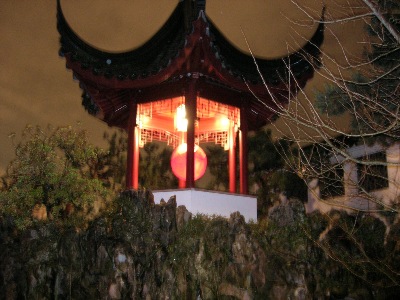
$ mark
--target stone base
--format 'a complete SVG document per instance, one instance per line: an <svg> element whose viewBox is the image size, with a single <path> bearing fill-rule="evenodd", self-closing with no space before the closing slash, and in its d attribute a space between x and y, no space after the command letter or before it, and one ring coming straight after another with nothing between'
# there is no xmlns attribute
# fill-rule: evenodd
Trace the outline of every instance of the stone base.
<svg viewBox="0 0 400 300"><path fill-rule="evenodd" d="M154 198L154 203L159 204L162 199L167 202L171 196L176 196L177 206L184 205L188 211L195 214L218 215L229 218L231 213L238 212L244 217L246 222L252 221L257 222L257 200L255 196L227 193L195 189L179 189L177 190L160 190L152 191Z"/></svg>

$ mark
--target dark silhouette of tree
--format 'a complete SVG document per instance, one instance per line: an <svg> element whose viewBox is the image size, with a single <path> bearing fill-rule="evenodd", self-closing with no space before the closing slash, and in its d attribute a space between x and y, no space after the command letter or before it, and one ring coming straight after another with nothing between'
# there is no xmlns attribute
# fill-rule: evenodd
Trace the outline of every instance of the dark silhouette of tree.
<svg viewBox="0 0 400 300"><path fill-rule="evenodd" d="M266 216L269 209L279 197L296 198L302 201L306 201L307 197L307 187L303 180L298 177L286 162L294 159L295 149L291 149L290 144L283 140L278 140L274 141L270 130L261 130L256 132L253 136L249 137L248 147L249 151L249 161L250 167L249 172L251 184L256 186L258 214L260 219Z"/></svg>
<svg viewBox="0 0 400 300"><path fill-rule="evenodd" d="M287 142L278 140L274 141L272 138L271 131L262 129L251 134L248 138L249 181L249 185L253 188L251 192L257 195L258 203L258 215L260 219L267 215L268 209L278 199L280 194L286 197L293 197L305 202L307 197L307 187L303 180L300 179L297 174L292 171L287 164L287 160L294 160L293 155L295 155L295 150L290 148L290 146ZM209 188L219 190L227 191L229 179L228 172L228 153L221 146L215 145L208 145L206 149L208 160L208 168L213 177L210 181Z"/></svg>
<svg viewBox="0 0 400 300"><path fill-rule="evenodd" d="M351 213L352 217L341 215L337 219L325 214L329 224L325 228L327 235L321 234L317 239L309 233L310 240L323 250L325 254L340 263L345 270L371 285L397 291L400 284L398 265L392 266L377 253L383 251L382 240L376 241L367 239L377 228L384 233L384 238L393 237L393 230L399 225L399 193L392 196L377 192L384 187L399 191L398 177L389 179L389 170L399 168L399 162L392 152L389 160L390 146L398 147L400 139L400 116L399 112L400 84L400 2L392 0L361 0L355 4L349 1L335 4L347 12L342 19L333 18L331 9L327 6L324 21L326 25L326 34L331 34L333 26L359 19L364 21L366 30L364 54L356 57L342 45L340 38L333 33L334 41L342 52L344 62L329 55L329 47L321 46L321 62L315 69L315 74L328 83L313 95L301 92L296 95L288 92L285 105L273 98L274 106L268 107L278 114L280 127L275 124L271 125L292 146L281 153L286 165L308 185L310 194L317 201L313 205L324 208L337 209ZM293 0L294 5L303 11L312 22L322 22L317 19L313 19L305 7ZM294 78L287 84L298 85ZM293 156L293 146L299 151ZM358 149L359 153L355 154L351 149ZM288 69L288 73L292 75L292 70ZM366 205L355 205L362 202Z"/></svg>
<svg viewBox="0 0 400 300"><path fill-rule="evenodd" d="M126 175L127 148L127 135L125 131L119 130L110 134L106 132L104 134L104 138L107 142L108 146L106 154L101 159L104 171L101 177L108 187L112 188L114 190L119 190L123 189L125 185Z"/></svg>
<svg viewBox="0 0 400 300"><path fill-rule="evenodd" d="M154 142L150 143L146 143L142 149L140 157L140 161L139 180L141 186L152 190L163 189L169 189L178 187L178 182L177 178L173 174L170 165L170 160L172 153L172 148L163 146Z"/></svg>
<svg viewBox="0 0 400 300"><path fill-rule="evenodd" d="M139 182L140 186L151 190L176 188L179 183L173 174L170 165L170 158L172 154L172 148L156 142L145 143L144 148L140 148L139 177ZM104 134L104 139L108 142L108 146L107 150L103 156L99 158L98 164L93 171L99 173L98 169L103 170L99 176L107 186L115 190L121 190L125 187L126 173L127 147L127 135L125 131L119 130L111 134L107 133Z"/></svg>
<svg viewBox="0 0 400 300"><path fill-rule="evenodd" d="M206 145L205 149L207 157L207 166L209 171L212 176L209 183L208 188L212 190L216 190L227 191L228 187L229 178L228 169L228 152L224 150L222 146L211 144L213 145Z"/></svg>
<svg viewBox="0 0 400 300"><path fill-rule="evenodd" d="M332 10L326 9L324 21L327 25L326 34L330 33L329 26L359 19L365 20L366 36L370 39L365 44L364 54L352 58L339 39L335 37L344 58L344 64L329 55L329 49L321 48L321 60L314 72L328 83L313 95L301 92L297 94L287 93L287 105L273 98L274 106L269 108L278 114L280 126L273 124L274 129L298 151L295 160L291 154L283 154L287 166L308 184L315 179L334 188L331 195L337 195L338 190L343 188L343 170L351 164L363 171L360 175L347 178L348 186L360 191L363 197L375 205L377 210L393 210L392 206L376 196L364 183L372 182L371 177L381 182L377 186L384 184L385 168L395 167L397 163L368 153L356 156L347 150L352 146L379 146L384 152L391 144L400 140L399 104L400 50L399 40L400 24L399 1L375 1L363 0L365 6L351 6L352 3L338 3L347 14L341 20L331 16ZM292 1L297 8L303 10L306 17L315 22L322 22L318 19L312 19L306 8L299 5L296 1ZM294 78L287 84L294 85L298 84ZM389 183L398 186L398 181ZM317 191L314 197L321 198ZM292 74L290 68L287 73Z"/></svg>

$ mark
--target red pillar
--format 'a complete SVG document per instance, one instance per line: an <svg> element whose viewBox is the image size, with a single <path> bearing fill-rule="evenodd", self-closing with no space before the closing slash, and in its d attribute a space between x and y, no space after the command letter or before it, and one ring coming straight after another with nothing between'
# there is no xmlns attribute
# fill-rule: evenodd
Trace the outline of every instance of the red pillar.
<svg viewBox="0 0 400 300"><path fill-rule="evenodd" d="M240 127L239 134L240 168L240 194L248 194L248 152L247 143L248 127L246 115L246 108L244 105L240 110Z"/></svg>
<svg viewBox="0 0 400 300"><path fill-rule="evenodd" d="M236 137L236 133L234 123L230 121L228 138L229 148L229 191L232 193L236 193L236 147L235 143Z"/></svg>
<svg viewBox="0 0 400 300"><path fill-rule="evenodd" d="M129 108L128 133L128 138L127 161L126 186L126 189L138 189L138 184L139 162L139 129L136 124L137 108L137 104L132 101Z"/></svg>
<svg viewBox="0 0 400 300"><path fill-rule="evenodd" d="M187 149L186 172L186 188L195 188L194 179L194 157L195 135L195 123L197 116L196 112L197 110L197 99L196 82L197 78L193 74L193 78L188 78L185 94L185 102L186 114L188 122L187 129Z"/></svg>
<svg viewBox="0 0 400 300"><path fill-rule="evenodd" d="M139 173L139 146L140 134L140 130L138 126L135 126L134 131L134 145L133 156L134 160L133 163L134 167L133 178L133 189L138 189Z"/></svg>
<svg viewBox="0 0 400 300"><path fill-rule="evenodd" d="M186 187L186 181L179 179L178 184L179 189L182 189Z"/></svg>

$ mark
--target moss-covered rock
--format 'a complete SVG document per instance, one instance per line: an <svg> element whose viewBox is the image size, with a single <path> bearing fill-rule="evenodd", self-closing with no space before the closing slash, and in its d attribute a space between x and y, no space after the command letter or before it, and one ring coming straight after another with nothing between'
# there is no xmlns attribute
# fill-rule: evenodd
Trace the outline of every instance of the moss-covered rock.
<svg viewBox="0 0 400 300"><path fill-rule="evenodd" d="M67 221L65 227L50 220L37 223L23 231L18 231L12 219L3 216L0 221L0 299L199 299L318 299L351 297L355 299L389 299L399 293L399 224L392 224L388 231L381 221L370 216L350 216L342 212L334 212L330 215L314 214L306 217L302 203L293 199L272 208L268 219L261 220L256 224L247 224L239 213L234 213L228 218L192 215L183 207L177 208L175 198L156 206L150 191L127 191L113 202L111 206L83 228L71 227Z"/></svg>

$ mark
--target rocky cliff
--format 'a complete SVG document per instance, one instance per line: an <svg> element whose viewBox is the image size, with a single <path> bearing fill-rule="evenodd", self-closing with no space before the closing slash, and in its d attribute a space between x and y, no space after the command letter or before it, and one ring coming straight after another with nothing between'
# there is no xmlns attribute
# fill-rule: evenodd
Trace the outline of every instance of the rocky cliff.
<svg viewBox="0 0 400 300"><path fill-rule="evenodd" d="M378 294L389 297L399 292L398 275L388 284L375 287L368 284L368 277L362 280L350 261L341 262L323 247L335 225L320 216L306 217L302 203L292 200L271 209L269 218L257 224L246 224L242 216L235 212L229 219L219 217L193 216L183 207L177 207L174 197L156 206L149 191L131 191L118 198L109 209L87 224L86 228L61 227L49 222L37 222L34 227L22 232L17 231L11 219L4 216L0 219L0 299L341 299L349 296L355 299L374 299ZM392 252L391 261L392 267L398 270L400 245L396 230L387 236ZM376 230L385 230L378 221L373 221ZM335 234L331 240L341 243ZM384 241L375 245L379 250ZM354 257L358 257L355 250L351 248ZM367 276L378 276L375 271Z"/></svg>

